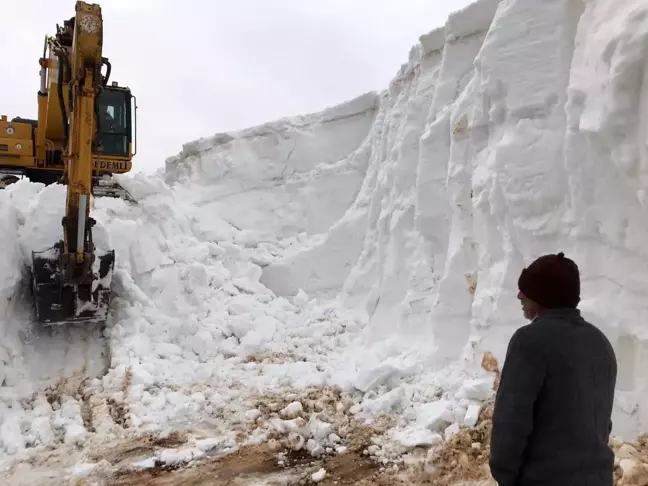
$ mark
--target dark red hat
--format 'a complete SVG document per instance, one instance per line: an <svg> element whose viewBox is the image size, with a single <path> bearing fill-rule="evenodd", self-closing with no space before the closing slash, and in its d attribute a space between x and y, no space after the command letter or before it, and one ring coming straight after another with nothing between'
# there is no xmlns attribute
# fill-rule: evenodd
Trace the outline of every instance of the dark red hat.
<svg viewBox="0 0 648 486"><path fill-rule="evenodd" d="M528 298L545 308L576 308L580 300L580 284L579 269L574 261L565 257L564 253L552 254L541 256L521 272L518 283L519 290Z"/></svg>

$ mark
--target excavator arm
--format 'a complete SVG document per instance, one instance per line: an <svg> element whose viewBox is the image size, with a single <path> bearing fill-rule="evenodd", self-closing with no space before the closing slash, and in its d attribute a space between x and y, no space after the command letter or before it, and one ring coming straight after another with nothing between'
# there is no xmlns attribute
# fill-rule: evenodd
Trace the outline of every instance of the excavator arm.
<svg viewBox="0 0 648 486"><path fill-rule="evenodd" d="M68 149L64 157L66 165L67 191L66 211L63 219L64 239L63 263L67 278L75 280L86 278L93 255L91 244L91 220L89 216L89 205L92 186L92 148L96 125L95 114L95 100L98 96L102 86L102 20L100 8L96 5L89 5L78 2L70 61L71 67L71 78L70 82L72 105L70 112L69 135Z"/></svg>
<svg viewBox="0 0 648 486"><path fill-rule="evenodd" d="M65 84L68 88L67 104L64 96L60 95L61 111L66 142L64 155L65 171L64 181L67 188L65 214L62 221L63 231L62 240L46 251L32 253L32 285L37 321L47 324L58 324L82 321L104 321L107 315L114 258L114 250L98 256L92 237L92 228L95 222L90 216L90 205L92 193L93 159L93 149L98 132L97 100L105 84L101 69L106 60L102 58L103 24L100 6L80 1L76 2L76 14L51 41L58 64L59 94Z"/></svg>

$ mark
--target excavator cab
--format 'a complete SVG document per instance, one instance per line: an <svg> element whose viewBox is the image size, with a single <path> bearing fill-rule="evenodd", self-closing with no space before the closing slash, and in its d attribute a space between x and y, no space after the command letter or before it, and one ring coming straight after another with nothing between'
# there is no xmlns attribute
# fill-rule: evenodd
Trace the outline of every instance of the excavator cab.
<svg viewBox="0 0 648 486"><path fill-rule="evenodd" d="M95 138L95 146L93 152L112 158L131 158L130 148L132 143L131 96L130 90L116 86L104 87L98 98L97 129L97 134Z"/></svg>
<svg viewBox="0 0 648 486"><path fill-rule="evenodd" d="M124 173L131 170L131 160L136 151L136 109L137 111L136 100L128 87L121 87L114 81L111 86L105 86L97 98L97 109L95 114L96 130L92 149L94 174L93 179L93 192L95 196L108 196L131 200L130 195L118 184L110 179L106 179L105 174Z"/></svg>

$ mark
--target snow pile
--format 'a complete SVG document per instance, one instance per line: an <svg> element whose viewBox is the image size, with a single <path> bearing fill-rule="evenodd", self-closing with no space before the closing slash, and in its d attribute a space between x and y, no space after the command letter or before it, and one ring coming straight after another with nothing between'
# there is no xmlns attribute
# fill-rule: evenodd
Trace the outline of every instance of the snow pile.
<svg viewBox="0 0 648 486"><path fill-rule="evenodd" d="M232 240L205 240L204 230L211 222L196 217L159 179L139 177L129 181L129 190L138 200L137 204L109 198L94 200L95 242L101 250L114 249L117 254L111 320L104 333L110 355L101 372L86 379L82 372L101 357L90 355L72 371L68 348L50 349L52 360L44 371L33 368L42 359L33 353L29 357L35 362L7 363L14 376L1 387L0 406L5 407L0 430L1 447L11 455L27 447L59 441L68 444L82 440L89 429L114 435L121 428L159 429L168 426L204 425L217 417L226 417L225 428L231 423L246 423L244 400L253 395L294 388L319 387L335 380L337 358L364 323L351 313L332 305L320 307L303 293L290 300L275 295L258 282L262 269L253 262L258 248L240 246ZM61 220L66 195L62 186L45 187L22 182L12 186L3 193L18 222L6 243L23 251L3 260L13 278L2 292L17 298L21 268L31 259L31 250L47 248L60 237L59 228L51 222ZM15 331L7 351L22 359L29 344L23 334L31 331L29 309L13 312L9 307L3 329ZM99 330L82 328L72 339L101 341ZM74 376L55 382L57 366L67 367L64 374L82 373L76 383ZM46 331L33 329L33 333L44 340ZM30 199L31 204L12 204Z"/></svg>
<svg viewBox="0 0 648 486"><path fill-rule="evenodd" d="M32 249L45 249L59 238L65 188L19 182L0 194L0 240L7 249L0 257L3 320L0 326L0 450L9 454L53 444L82 445L92 433L117 436L127 430L152 431L188 427L207 428L214 438L242 428L252 441L273 440L282 447L317 455L341 452L351 422L371 424L388 414L394 426L366 452L387 462L416 445L435 446L476 423L483 403L492 397L495 376L480 367L484 351L492 351L501 362L510 334L523 323L515 285L521 268L542 253L564 251L582 267L583 313L609 335L619 356L619 378L614 432L628 439L648 429L648 382L640 371L648 362L646 320L648 316L646 194L648 183L648 55L648 6L631 0L590 2L551 0L542 2L482 0L451 16L445 27L423 35L385 93L366 95L322 112L193 142L168 161L165 177L120 177L138 203L109 199L94 200L97 245L116 251L115 296L107 329L76 329L48 337L37 331L25 335L29 313L20 294L22 267ZM296 390L325 387L343 390L339 406L325 412L292 395ZM182 462L200 456L200 447L166 453ZM261 411L257 400L270 394L284 397Z"/></svg>
<svg viewBox="0 0 648 486"><path fill-rule="evenodd" d="M262 251L281 252L281 245L250 245L250 232L245 233L246 246L240 244L240 230L218 241L205 238L205 230L211 223L225 224L184 204L160 179L138 177L128 181L128 189L138 200L137 204L111 199L94 200L95 241L101 250L114 249L117 255L111 320L105 330L84 326L46 330L30 325L29 297L21 295L20 272L30 259L32 250L47 248L60 237L59 224L65 199L64 188L19 182L0 194L15 215L14 228L6 240L17 249L2 262L15 277L4 290L19 306L7 306L2 328L13 360L5 362L11 375L0 388L0 442L3 452L23 459L24 452L58 444L73 447L87 444L93 433L115 438L130 430L153 431L190 427L206 428L221 435L233 427L247 427L257 441L279 434L292 449L303 449L316 456L327 450L344 451L340 437L333 434L332 425L312 413L294 423L287 421L299 414L295 402L282 413L283 422L260 416L254 405L254 397L310 387L337 386L346 380L339 366L353 339L366 322L363 318L341 308L337 302L319 305L303 292L290 299L278 297L258 282L262 269L254 262ZM340 420L348 421L350 404L342 411Z"/></svg>

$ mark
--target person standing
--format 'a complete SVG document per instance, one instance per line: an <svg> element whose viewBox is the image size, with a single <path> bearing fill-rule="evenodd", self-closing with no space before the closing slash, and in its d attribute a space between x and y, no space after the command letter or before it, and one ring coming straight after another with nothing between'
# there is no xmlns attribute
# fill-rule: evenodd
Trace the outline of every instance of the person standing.
<svg viewBox="0 0 648 486"><path fill-rule="evenodd" d="M613 486L614 455L609 445L612 422L611 418L617 374L616 356L610 342L599 329L584 319L577 307L580 301L580 278L578 266L561 252L540 257L521 272L518 283L523 315L532 322L517 330L510 340L496 396L492 425L490 471L499 486Z"/></svg>

